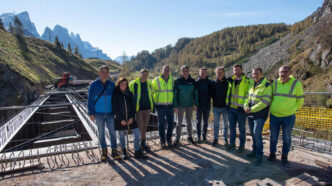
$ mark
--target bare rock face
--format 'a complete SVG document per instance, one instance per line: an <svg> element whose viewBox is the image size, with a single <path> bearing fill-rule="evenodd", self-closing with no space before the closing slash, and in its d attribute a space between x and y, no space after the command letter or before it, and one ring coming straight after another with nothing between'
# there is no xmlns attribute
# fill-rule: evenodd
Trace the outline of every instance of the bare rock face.
<svg viewBox="0 0 332 186"><path fill-rule="evenodd" d="M319 53L321 52L322 48L321 44L317 44L313 49L310 55L309 54L309 59L314 62L315 65L320 65L321 63L320 64Z"/></svg>
<svg viewBox="0 0 332 186"><path fill-rule="evenodd" d="M324 50L324 51L321 56L322 61L321 62L321 67L324 68L328 67L331 63L332 62L331 55L332 55L331 53L331 49L328 49Z"/></svg>

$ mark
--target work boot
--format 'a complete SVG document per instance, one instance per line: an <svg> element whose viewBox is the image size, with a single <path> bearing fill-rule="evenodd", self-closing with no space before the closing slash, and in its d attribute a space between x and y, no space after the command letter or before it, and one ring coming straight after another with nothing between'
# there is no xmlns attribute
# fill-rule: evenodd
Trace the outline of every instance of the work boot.
<svg viewBox="0 0 332 186"><path fill-rule="evenodd" d="M196 145L196 143L191 136L190 138L189 136L188 141L190 142L194 145Z"/></svg>
<svg viewBox="0 0 332 186"><path fill-rule="evenodd" d="M161 148L164 149L166 148L166 145L163 141L161 144Z"/></svg>
<svg viewBox="0 0 332 186"><path fill-rule="evenodd" d="M147 159L147 157L144 153L142 148L141 148L137 151L135 151L134 157L137 159Z"/></svg>
<svg viewBox="0 0 332 186"><path fill-rule="evenodd" d="M207 143L207 139L206 136L203 136L203 143Z"/></svg>
<svg viewBox="0 0 332 186"><path fill-rule="evenodd" d="M175 147L179 145L180 143L178 139L174 141L176 142L173 143L173 147Z"/></svg>
<svg viewBox="0 0 332 186"><path fill-rule="evenodd" d="M269 161L271 162L275 162L276 160L276 154L270 154L268 158Z"/></svg>
<svg viewBox="0 0 332 186"><path fill-rule="evenodd" d="M240 146L237 151L239 153L243 153L244 151L244 146Z"/></svg>
<svg viewBox="0 0 332 186"><path fill-rule="evenodd" d="M108 151L107 153L107 148L103 148L105 149L102 149L101 157L101 161L105 161L107 159L107 155Z"/></svg>
<svg viewBox="0 0 332 186"><path fill-rule="evenodd" d="M247 154L247 158L255 158L256 157L256 153L254 152L249 153L251 154Z"/></svg>
<svg viewBox="0 0 332 186"><path fill-rule="evenodd" d="M231 145L230 145L225 149L229 151L231 150L235 150L235 144Z"/></svg>
<svg viewBox="0 0 332 186"><path fill-rule="evenodd" d="M127 153L126 148L122 149L123 158L126 159L130 158L129 157Z"/></svg>
<svg viewBox="0 0 332 186"><path fill-rule="evenodd" d="M112 149L112 157L115 159L120 159L121 158L117 150L118 149Z"/></svg>
<svg viewBox="0 0 332 186"><path fill-rule="evenodd" d="M142 147L144 151L148 153L151 151L150 147L147 145L145 140L144 139L141 143L141 149Z"/></svg>
<svg viewBox="0 0 332 186"><path fill-rule="evenodd" d="M288 156L286 155L282 155L281 160L282 164L286 166L289 165Z"/></svg>
<svg viewBox="0 0 332 186"><path fill-rule="evenodd" d="M214 140L212 144L213 148L214 147L218 145L218 140Z"/></svg>
<svg viewBox="0 0 332 186"><path fill-rule="evenodd" d="M173 147L173 143L171 141L167 141L167 146L169 147Z"/></svg>
<svg viewBox="0 0 332 186"><path fill-rule="evenodd" d="M225 139L224 144L225 147L227 148L229 145L228 141L229 140Z"/></svg>
<svg viewBox="0 0 332 186"><path fill-rule="evenodd" d="M202 137L198 136L197 141L197 143L201 143L202 141L201 142L201 138Z"/></svg>

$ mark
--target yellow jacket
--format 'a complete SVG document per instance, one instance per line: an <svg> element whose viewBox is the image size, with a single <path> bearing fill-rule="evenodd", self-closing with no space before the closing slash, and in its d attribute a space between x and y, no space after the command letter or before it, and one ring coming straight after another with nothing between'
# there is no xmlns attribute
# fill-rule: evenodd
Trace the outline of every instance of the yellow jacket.
<svg viewBox="0 0 332 186"><path fill-rule="evenodd" d="M300 109L304 102L303 89L301 82L297 80L293 77L291 76L289 81L283 84L280 79L280 78L274 81L272 85L272 90L273 96L271 105L270 110L271 114L272 114L277 117L285 117L290 116L296 113L297 110Z"/></svg>

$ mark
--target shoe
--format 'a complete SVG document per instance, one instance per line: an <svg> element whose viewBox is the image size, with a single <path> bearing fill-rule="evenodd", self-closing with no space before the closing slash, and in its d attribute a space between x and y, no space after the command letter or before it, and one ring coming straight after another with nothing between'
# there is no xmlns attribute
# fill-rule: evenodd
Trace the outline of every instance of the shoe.
<svg viewBox="0 0 332 186"><path fill-rule="evenodd" d="M123 159L128 159L129 157L125 148L123 150L122 148Z"/></svg>
<svg viewBox="0 0 332 186"><path fill-rule="evenodd" d="M276 154L270 154L268 158L268 161L273 162L277 161L276 160Z"/></svg>
<svg viewBox="0 0 332 186"><path fill-rule="evenodd" d="M144 153L142 148L141 148L137 151L135 151L134 157L137 159L147 159L147 157Z"/></svg>
<svg viewBox="0 0 332 186"><path fill-rule="evenodd" d="M189 136L188 141L190 142L194 145L196 145L196 143L191 136L190 138Z"/></svg>
<svg viewBox="0 0 332 186"><path fill-rule="evenodd" d="M179 140L177 140L173 143L173 147L175 147L179 145L180 144Z"/></svg>
<svg viewBox="0 0 332 186"><path fill-rule="evenodd" d="M167 141L167 146L169 147L173 147L173 143L171 141Z"/></svg>
<svg viewBox="0 0 332 186"><path fill-rule="evenodd" d="M152 151L151 150L149 146L147 145L145 140L144 139L141 143L141 147L142 147L144 151L148 153Z"/></svg>
<svg viewBox="0 0 332 186"><path fill-rule="evenodd" d="M197 137L198 135L197 140L197 142L200 143L201 142L201 138L198 134Z"/></svg>
<svg viewBox="0 0 332 186"><path fill-rule="evenodd" d="M120 159L121 158L117 150L118 149L112 149L112 157L115 159Z"/></svg>
<svg viewBox="0 0 332 186"><path fill-rule="evenodd" d="M239 153L243 153L244 151L244 147L242 146L240 146L237 151Z"/></svg>
<svg viewBox="0 0 332 186"><path fill-rule="evenodd" d="M207 141L206 136L203 136L203 143L207 143Z"/></svg>
<svg viewBox="0 0 332 186"><path fill-rule="evenodd" d="M165 143L161 143L161 148L164 149L166 148L166 144Z"/></svg>
<svg viewBox="0 0 332 186"><path fill-rule="evenodd" d="M107 153L107 148L103 149L102 148L101 161L105 161L107 159L107 155L108 151Z"/></svg>
<svg viewBox="0 0 332 186"><path fill-rule="evenodd" d="M230 146L229 145L227 138L224 142L224 146L226 147Z"/></svg>
<svg viewBox="0 0 332 186"><path fill-rule="evenodd" d="M229 151L231 150L235 150L235 148L236 150L235 145L230 145L225 149Z"/></svg>
<svg viewBox="0 0 332 186"><path fill-rule="evenodd" d="M214 147L218 145L218 140L214 140L212 144L213 148Z"/></svg>
<svg viewBox="0 0 332 186"><path fill-rule="evenodd" d="M262 161L262 157L260 157L256 158L256 160L254 162L255 167L256 166L260 166L261 165L263 160Z"/></svg>
<svg viewBox="0 0 332 186"><path fill-rule="evenodd" d="M256 153L254 152L249 153L251 154L247 154L247 158L255 158L256 157Z"/></svg>
<svg viewBox="0 0 332 186"><path fill-rule="evenodd" d="M282 155L281 160L282 164L286 166L289 165L288 156L286 155Z"/></svg>

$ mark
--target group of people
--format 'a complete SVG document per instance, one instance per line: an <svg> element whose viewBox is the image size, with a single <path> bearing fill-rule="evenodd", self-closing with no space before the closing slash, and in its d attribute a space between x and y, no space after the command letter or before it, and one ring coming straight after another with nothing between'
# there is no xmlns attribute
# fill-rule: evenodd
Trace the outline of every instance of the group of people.
<svg viewBox="0 0 332 186"><path fill-rule="evenodd" d="M182 66L180 70L181 76L174 81L168 65L163 66L161 74L152 81L148 80L149 73L148 69L142 69L138 78L130 82L125 78L119 78L116 85L108 79L109 71L107 66L100 66L99 77L89 86L88 108L90 119L95 120L98 127L99 139L102 150L101 160L107 160L107 146L105 140L105 123L108 129L113 157L118 159L120 156L117 150L116 131L118 131L123 157L127 157L124 131L130 129L134 135L135 158L146 158L145 152L151 152L146 140L146 133L151 111L157 110L160 144L161 148L179 146L182 132L182 123L185 115L188 141L193 144L200 142L207 143L207 130L212 101L214 132L213 146L217 146L220 127L220 119L222 115L222 124L224 144L227 150L236 150L235 144L237 125L239 130L239 145L237 150L240 154L244 151L246 139L246 120L248 119L249 126L253 141L252 152L247 156L255 158L255 165L261 165L263 156L262 132L264 124L270 113L270 154L268 160L276 161L276 149L281 126L283 135L282 163L288 164L288 155L291 143L291 134L295 119L295 113L303 105L304 101L302 84L292 76L289 66L282 66L279 70L279 78L271 83L263 76L263 72L261 68L252 69L252 79L245 76L242 72L242 66L237 64L232 67L234 75L229 78L225 78L225 70L222 66L215 68L216 80L209 80L206 68L200 68L198 77L195 81L190 75L188 66ZM192 127L192 115L196 110L196 124L197 140L193 140ZM176 134L175 141L172 141L173 131L176 127ZM174 112L178 118L176 123L174 120Z"/></svg>

